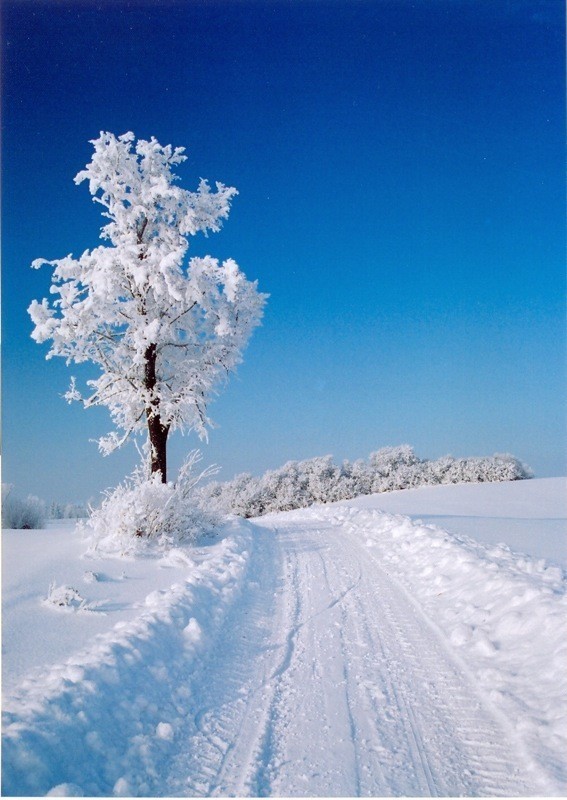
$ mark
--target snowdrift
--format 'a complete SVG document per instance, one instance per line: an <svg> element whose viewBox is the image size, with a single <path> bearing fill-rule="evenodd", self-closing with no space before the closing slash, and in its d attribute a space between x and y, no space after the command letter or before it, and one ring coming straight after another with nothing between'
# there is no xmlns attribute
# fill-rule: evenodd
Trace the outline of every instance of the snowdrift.
<svg viewBox="0 0 567 800"><path fill-rule="evenodd" d="M4 701L2 790L4 795L44 795L49 792L70 795L141 795L151 793L142 776L152 777L170 748L188 696L191 671L203 648L214 646L214 638L227 610L242 590L253 538L248 525L235 523L199 564L186 557L186 578L169 589L151 592L145 599L145 609L130 623L118 623L109 633L99 635L92 645L58 666L23 682L18 691ZM172 553L173 564L183 557L182 550Z"/></svg>

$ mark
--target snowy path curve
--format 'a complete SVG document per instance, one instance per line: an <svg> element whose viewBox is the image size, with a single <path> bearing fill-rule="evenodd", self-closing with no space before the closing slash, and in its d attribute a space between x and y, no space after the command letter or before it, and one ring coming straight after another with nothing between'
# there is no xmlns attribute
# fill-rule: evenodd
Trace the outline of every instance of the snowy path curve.
<svg viewBox="0 0 567 800"><path fill-rule="evenodd" d="M317 520L286 523L284 518L266 522L253 565L246 605L237 610L224 629L220 645L194 676L191 695L202 699L183 735L187 745L173 758L159 780L166 795L306 796L366 796L529 795L542 791L529 776L518 771L524 760L515 748L505 723L487 706L443 640L400 586L390 578L360 541L342 528Z"/></svg>

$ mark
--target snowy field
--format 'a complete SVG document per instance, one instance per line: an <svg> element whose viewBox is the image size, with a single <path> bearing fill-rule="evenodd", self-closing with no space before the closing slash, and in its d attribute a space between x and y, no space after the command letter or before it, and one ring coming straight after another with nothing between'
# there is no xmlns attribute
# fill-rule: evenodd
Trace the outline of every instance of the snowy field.
<svg viewBox="0 0 567 800"><path fill-rule="evenodd" d="M567 571L567 483L562 479L551 478L500 483L445 485L390 492L370 497L361 497L348 503L359 508L378 508L389 513L407 515L413 519L444 528L454 533L467 535L485 544L505 543L515 550L537 558L543 558L562 565Z"/></svg>
<svg viewBox="0 0 567 800"><path fill-rule="evenodd" d="M4 795L81 794L87 795L236 796L563 795L567 792L567 622L565 593L567 480L545 479L512 483L427 487L262 517L252 521L230 520L217 538L153 561L85 558L86 543L69 523L40 531L3 531L3 791Z"/></svg>

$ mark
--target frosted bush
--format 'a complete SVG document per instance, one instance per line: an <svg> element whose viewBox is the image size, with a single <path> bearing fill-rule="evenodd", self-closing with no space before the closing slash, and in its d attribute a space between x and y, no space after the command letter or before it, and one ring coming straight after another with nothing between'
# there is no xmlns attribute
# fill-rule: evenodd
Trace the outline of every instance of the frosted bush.
<svg viewBox="0 0 567 800"><path fill-rule="evenodd" d="M377 476L382 476L386 477L391 475L402 466L413 467L420 462L413 450L409 445L402 445L397 447L386 447L374 452L370 454L368 461L372 472Z"/></svg>
<svg viewBox="0 0 567 800"><path fill-rule="evenodd" d="M467 482L493 482L533 478L532 470L515 457L508 454L496 454L491 457L482 457L455 459L451 456L444 456L437 460L426 463L426 479L423 483L430 483L453 484Z"/></svg>
<svg viewBox="0 0 567 800"><path fill-rule="evenodd" d="M329 455L324 457L312 459L304 463L304 471L307 477L307 490L311 498L316 502L327 502L340 499L340 492L341 470L332 460L332 456Z"/></svg>
<svg viewBox="0 0 567 800"><path fill-rule="evenodd" d="M490 462L490 468L488 471L488 475L498 474L498 478L491 477L487 480L513 480L533 478L534 474L530 467L511 454L500 454L496 453L491 459L483 459Z"/></svg>
<svg viewBox="0 0 567 800"><path fill-rule="evenodd" d="M5 529L40 529L45 527L45 504L37 497L30 495L25 499L21 499L14 496L12 493L13 486L2 483L2 527Z"/></svg>
<svg viewBox="0 0 567 800"><path fill-rule="evenodd" d="M199 533L212 529L218 524L219 516L199 503L195 490L196 483L216 471L211 467L195 475L194 469L201 457L198 451L193 451L181 468L177 481L163 484L159 472L148 477L146 470L137 468L132 475L114 489L105 492L105 498L99 508L92 510L89 519L82 528L93 535L90 551L112 555L125 555L155 549L161 551L180 544L194 541Z"/></svg>

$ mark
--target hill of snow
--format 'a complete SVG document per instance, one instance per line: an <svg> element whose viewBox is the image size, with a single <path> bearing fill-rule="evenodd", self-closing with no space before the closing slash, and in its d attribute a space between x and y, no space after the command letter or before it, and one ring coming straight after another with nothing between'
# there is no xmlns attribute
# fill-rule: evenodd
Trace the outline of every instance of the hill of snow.
<svg viewBox="0 0 567 800"><path fill-rule="evenodd" d="M3 531L3 794L113 795L500 795L564 794L567 789L567 654L565 581L565 478L497 484L431 487L379 495L245 521L232 518L217 538L157 559L120 560L84 558L86 544L67 522L44 531Z"/></svg>

